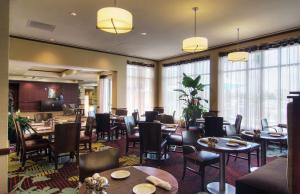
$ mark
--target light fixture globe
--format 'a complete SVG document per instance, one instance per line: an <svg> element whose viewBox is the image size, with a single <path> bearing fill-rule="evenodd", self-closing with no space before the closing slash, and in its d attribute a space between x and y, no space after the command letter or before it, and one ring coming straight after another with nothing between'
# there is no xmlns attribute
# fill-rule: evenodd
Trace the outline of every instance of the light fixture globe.
<svg viewBox="0 0 300 194"><path fill-rule="evenodd" d="M232 52L228 54L228 60L234 62L241 61L245 62L248 61L249 55L249 53L247 52L242 51L238 51L236 52Z"/></svg>
<svg viewBox="0 0 300 194"><path fill-rule="evenodd" d="M198 52L209 49L208 48L208 42L207 38L201 37L189 37L191 38L184 39L182 45L182 50L186 52Z"/></svg>
<svg viewBox="0 0 300 194"><path fill-rule="evenodd" d="M133 19L132 14L128 11L124 9L116 7L108 7L98 10L97 15L97 28L102 30L103 31L111 33L118 34L126 33L131 31L133 27Z"/></svg>

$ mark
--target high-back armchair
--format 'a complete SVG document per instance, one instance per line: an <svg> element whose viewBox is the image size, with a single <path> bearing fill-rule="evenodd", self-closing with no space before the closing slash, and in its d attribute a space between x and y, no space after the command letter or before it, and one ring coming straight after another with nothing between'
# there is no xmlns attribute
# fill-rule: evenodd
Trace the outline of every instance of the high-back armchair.
<svg viewBox="0 0 300 194"><path fill-rule="evenodd" d="M55 127L55 133L54 131L55 137L54 142L51 146L52 156L54 158L55 162L55 167L57 170L58 164L58 157L61 157L60 153L61 154L70 153L71 157L75 156L72 154L75 154L77 163L78 165L79 151L80 130L80 124L78 123L64 123L62 124L56 124Z"/></svg>
<svg viewBox="0 0 300 194"><path fill-rule="evenodd" d="M161 124L160 123L146 122L142 122L140 123L139 124L140 146L140 163L142 163L142 161L144 153L150 153L148 152L154 153L156 154L158 158L159 164L160 166L162 151L164 151L165 158L166 157L167 147L167 140L162 138L161 128Z"/></svg>
<svg viewBox="0 0 300 194"><path fill-rule="evenodd" d="M50 118L54 118L53 117L52 113L36 113L34 116L35 123L36 122L40 122L49 120Z"/></svg>
<svg viewBox="0 0 300 194"><path fill-rule="evenodd" d="M105 133L107 133L108 137L108 141L110 141L111 137L112 136L114 132L116 132L117 127L115 126L111 126L110 121L110 114L108 113L97 113L96 116L96 127L97 139L99 138L99 134L104 138Z"/></svg>
<svg viewBox="0 0 300 194"><path fill-rule="evenodd" d="M133 148L138 141L139 143L139 134L137 129L135 129L135 124L134 117L132 116L127 116L125 117L124 118L124 119L126 127L126 155L128 152L130 142L131 143L133 143Z"/></svg>
<svg viewBox="0 0 300 194"><path fill-rule="evenodd" d="M223 117L205 117L205 136L208 137L223 137L225 134L225 132L223 128Z"/></svg>
<svg viewBox="0 0 300 194"><path fill-rule="evenodd" d="M117 108L115 114L119 116L127 116L128 112L126 108Z"/></svg>
<svg viewBox="0 0 300 194"><path fill-rule="evenodd" d="M158 112L156 111L146 111L145 114L145 121L148 122L154 122L152 121L156 120L156 118L158 114Z"/></svg>

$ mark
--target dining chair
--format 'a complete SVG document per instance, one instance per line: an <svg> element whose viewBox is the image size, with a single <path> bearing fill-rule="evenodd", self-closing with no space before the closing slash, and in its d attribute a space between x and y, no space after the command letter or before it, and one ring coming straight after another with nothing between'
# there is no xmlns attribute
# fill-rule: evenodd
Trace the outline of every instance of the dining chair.
<svg viewBox="0 0 300 194"><path fill-rule="evenodd" d="M47 139L41 139L43 138L35 139L25 139L24 132L20 125L20 122L18 121L14 121L16 126L17 134L19 135L20 139L21 146L20 147L21 158L20 158L22 163L22 167L24 167L27 159L28 154L35 152L39 153L42 149L43 150L45 151L45 155L47 155L50 143ZM49 156L49 160L50 162L50 158Z"/></svg>
<svg viewBox="0 0 300 194"><path fill-rule="evenodd" d="M51 153L51 157L54 158L55 165L55 169L59 168L58 167L58 159L59 157L70 156L71 158L76 157L76 163L78 166L79 156L79 151L80 131L80 125L81 124L73 122L75 123L70 123L56 124L54 133L55 137L54 136L54 141L50 146Z"/></svg>
<svg viewBox="0 0 300 194"><path fill-rule="evenodd" d="M156 118L158 114L158 112L156 111L145 111L145 121L148 122L154 122L152 121L156 120Z"/></svg>
<svg viewBox="0 0 300 194"><path fill-rule="evenodd" d="M153 110L154 111L158 112L160 114L164 113L164 107L154 107Z"/></svg>
<svg viewBox="0 0 300 194"><path fill-rule="evenodd" d="M139 121L139 112L137 110L133 112L132 115L133 116L135 125L137 125Z"/></svg>
<svg viewBox="0 0 300 194"><path fill-rule="evenodd" d="M204 117L205 120L204 125L204 129L205 133L204 133L206 137L223 137L225 134L225 132L223 128L223 117Z"/></svg>
<svg viewBox="0 0 300 194"><path fill-rule="evenodd" d="M159 165L160 167L162 153L162 151L164 156L166 159L167 149L167 140L162 138L161 125L160 123L148 122L140 122L139 125L140 145L140 164L142 164L143 159L143 155L149 153L158 155L157 156Z"/></svg>
<svg viewBox="0 0 300 194"><path fill-rule="evenodd" d="M21 135L19 134L19 130L17 130L16 118L14 114L13 116L13 122L14 128L16 132L16 152L17 156L19 156L21 148ZM25 132L23 132L24 139L25 141L30 140L38 139L42 139L42 136L38 135L40 134L35 133L25 134ZM25 123L26 126L24 127L29 127L31 126Z"/></svg>
<svg viewBox="0 0 300 194"><path fill-rule="evenodd" d="M118 116L127 116L128 112L126 108L117 108L115 114Z"/></svg>
<svg viewBox="0 0 300 194"><path fill-rule="evenodd" d="M112 126L110 122L110 114L108 113L97 113L96 116L96 125L97 141L99 138L99 134L103 139L105 135L105 132L108 136L108 140L109 142L113 133L115 133L117 137L117 126Z"/></svg>
<svg viewBox="0 0 300 194"><path fill-rule="evenodd" d="M119 161L120 153L119 149L115 148L110 148L108 149L95 152L91 152L86 154L81 154L79 158L79 180L82 184L83 183L85 178L87 177L91 177L94 173L99 173L103 171L119 167Z"/></svg>
<svg viewBox="0 0 300 194"><path fill-rule="evenodd" d="M94 118L92 117L87 117L86 125L85 130L80 132L80 144L84 144L85 148L87 148L87 143L89 146L89 151L92 151L92 140L93 130Z"/></svg>
<svg viewBox="0 0 300 194"><path fill-rule="evenodd" d="M227 137L241 140L240 134L242 119L243 118L242 115L238 114L236 117L235 123L234 125L230 125L226 127L226 135ZM256 156L257 160L257 166L259 166L260 161L259 163L260 158L259 153L259 148L253 151L253 150L247 153L247 156L240 156L240 154L239 153L233 154L228 154L227 156L227 160L226 164L228 164L231 156L233 156L235 157L234 161L237 161L237 159L240 159L248 161L248 172L252 171L251 170L251 156L254 155Z"/></svg>
<svg viewBox="0 0 300 194"><path fill-rule="evenodd" d="M276 132L282 132L282 128L280 131L280 127L275 126L271 126L268 124L268 120L265 118L261 120L261 123L262 131L270 131L270 129L271 129ZM280 148L280 152L282 153L284 145L288 143L287 142L286 140L281 140L283 141L276 142L272 141L274 142L271 141L268 143L278 145Z"/></svg>
<svg viewBox="0 0 300 194"><path fill-rule="evenodd" d="M219 154L214 153L212 152L201 150L200 146L198 145L197 140L202 137L202 132L199 130L190 130L188 131L184 131L182 132L183 142L183 172L182 179L183 181L186 173L186 169L187 169L192 172L201 176L201 185L202 190L205 190L205 167L208 166L219 168L211 165L218 163L219 161ZM199 167L198 171L193 168L188 166L188 164L195 164L199 166Z"/></svg>
<svg viewBox="0 0 300 194"><path fill-rule="evenodd" d="M127 131L126 134L126 153L127 155L128 151L130 145L128 144L132 143L134 148L136 143L138 143L140 139L139 138L139 134L138 129L135 129L135 124L134 117L132 116L126 116L124 119Z"/></svg>

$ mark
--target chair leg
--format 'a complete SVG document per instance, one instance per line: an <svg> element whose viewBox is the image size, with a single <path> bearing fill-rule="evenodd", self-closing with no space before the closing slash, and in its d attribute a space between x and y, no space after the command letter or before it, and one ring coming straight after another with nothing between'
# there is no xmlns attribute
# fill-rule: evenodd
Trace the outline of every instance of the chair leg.
<svg viewBox="0 0 300 194"><path fill-rule="evenodd" d="M226 165L228 165L230 157L230 154L227 154L227 158Z"/></svg>
<svg viewBox="0 0 300 194"><path fill-rule="evenodd" d="M55 163L55 168L57 171L58 167L58 155L56 153L54 157Z"/></svg>
<svg viewBox="0 0 300 194"><path fill-rule="evenodd" d="M238 157L238 153L236 153L235 160L236 161Z"/></svg>
<svg viewBox="0 0 300 194"><path fill-rule="evenodd" d="M260 156L259 147L256 151L257 161L257 167L261 166L260 165Z"/></svg>
<svg viewBox="0 0 300 194"><path fill-rule="evenodd" d="M21 155L22 153L21 157L22 163L22 167L24 167L26 162L26 157L27 159L26 154L23 150L22 152Z"/></svg>
<svg viewBox="0 0 300 194"><path fill-rule="evenodd" d="M17 156L19 156L20 150L20 145L17 139L16 144L16 148Z"/></svg>
<svg viewBox="0 0 300 194"><path fill-rule="evenodd" d="M52 155L51 150L49 147L48 156L48 160L50 164L51 160L51 155L52 157L51 153Z"/></svg>
<svg viewBox="0 0 300 194"><path fill-rule="evenodd" d="M142 165L143 159L143 153L144 152L140 151L140 165Z"/></svg>
<svg viewBox="0 0 300 194"><path fill-rule="evenodd" d="M186 168L187 162L184 158L183 169L182 179L183 181L185 176L186 170Z"/></svg>
<svg viewBox="0 0 300 194"><path fill-rule="evenodd" d="M204 191L205 189L205 167L204 166L200 166L199 168L199 172L201 176L201 190Z"/></svg>
<svg viewBox="0 0 300 194"><path fill-rule="evenodd" d="M128 153L129 143L127 139L126 140L126 156Z"/></svg>
<svg viewBox="0 0 300 194"><path fill-rule="evenodd" d="M89 151L92 152L92 142L90 140L88 144L89 144Z"/></svg>
<svg viewBox="0 0 300 194"><path fill-rule="evenodd" d="M250 174L251 170L251 152L248 152L248 171Z"/></svg>
<svg viewBox="0 0 300 194"><path fill-rule="evenodd" d="M158 165L160 169L161 166L161 150L158 154Z"/></svg>
<svg viewBox="0 0 300 194"><path fill-rule="evenodd" d="M110 131L106 132L108 133L108 141L110 141L111 137L111 132Z"/></svg>

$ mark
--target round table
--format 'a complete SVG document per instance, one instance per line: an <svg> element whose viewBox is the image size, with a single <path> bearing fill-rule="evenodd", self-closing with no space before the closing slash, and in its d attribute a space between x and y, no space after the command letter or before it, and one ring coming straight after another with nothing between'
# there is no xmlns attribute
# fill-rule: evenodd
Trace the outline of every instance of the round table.
<svg viewBox="0 0 300 194"><path fill-rule="evenodd" d="M287 136L286 134L282 134L282 136L278 137L271 136L270 137L269 132L265 131L261 131L261 135L258 137L254 137L254 133L255 132L247 130L249 131L242 131L241 133L242 137L248 139L250 138L256 141L260 142L261 148L261 166L266 164L267 146L268 142L276 142L285 141L287 140Z"/></svg>
<svg viewBox="0 0 300 194"><path fill-rule="evenodd" d="M235 187L225 182L225 173L226 161L225 163L226 154L233 153L247 153L252 151L258 149L259 145L259 144L251 142L247 142L247 145L241 145L237 147L230 147L225 144L231 139L227 138L218 138L217 137L218 141L214 147L208 146L209 145L201 140L208 139L206 138L202 138L197 141L197 142L201 147L202 149L220 154L219 170L220 176L220 181L218 182L214 182L210 183L207 185L207 189L210 193L215 194L230 194L235 193Z"/></svg>
<svg viewBox="0 0 300 194"><path fill-rule="evenodd" d="M134 168L141 171L146 174L154 176L170 183L172 187L172 190L168 193L173 194L177 194L178 192L178 183L176 178L171 174L163 170L156 168L144 166L131 166ZM131 168L129 167L122 167L120 168L114 169L105 171L100 173L100 175L110 175L111 172L114 171L122 169ZM86 190L85 184L84 184L80 187L79 192L79 194L84 194ZM132 176L134 176L134 174L129 175ZM133 191L129 191L131 194L132 192ZM125 193L128 191L125 192L124 190L124 194ZM113 194L115 193L110 193ZM146 180L145 181L146 183Z"/></svg>

